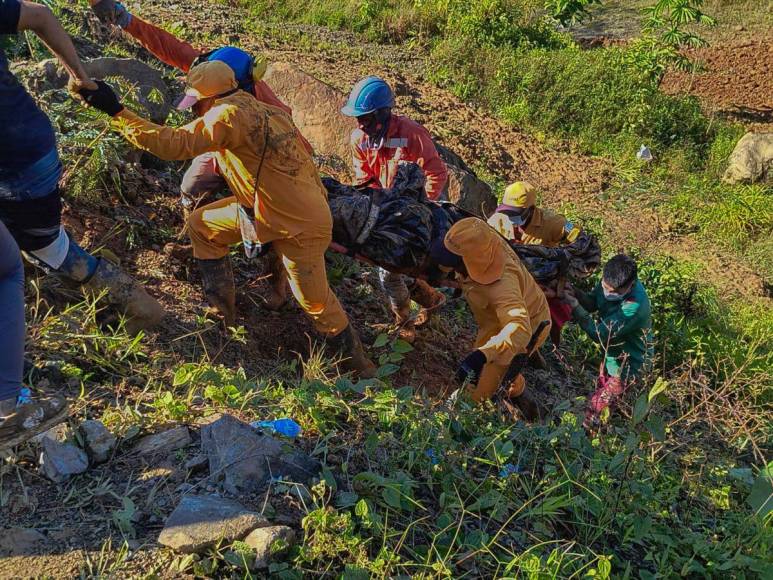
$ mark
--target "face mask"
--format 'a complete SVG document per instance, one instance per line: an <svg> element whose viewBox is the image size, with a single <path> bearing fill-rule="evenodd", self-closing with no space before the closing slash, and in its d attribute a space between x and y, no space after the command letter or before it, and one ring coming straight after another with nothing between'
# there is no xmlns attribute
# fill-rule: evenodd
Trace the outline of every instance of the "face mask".
<svg viewBox="0 0 773 580"><path fill-rule="evenodd" d="M614 292L610 292L605 289L607 288L602 288L604 295L605 299L611 302L618 302L623 301L624 295Z"/></svg>

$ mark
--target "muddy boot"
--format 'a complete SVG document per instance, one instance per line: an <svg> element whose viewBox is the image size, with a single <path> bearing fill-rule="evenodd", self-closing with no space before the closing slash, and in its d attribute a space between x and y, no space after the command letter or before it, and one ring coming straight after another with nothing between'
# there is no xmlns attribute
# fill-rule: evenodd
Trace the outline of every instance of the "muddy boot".
<svg viewBox="0 0 773 580"><path fill-rule="evenodd" d="M520 373L512 382L508 389L507 395L510 401L517 406L524 418L528 421L533 421L540 420L542 414L539 405L526 388L526 380Z"/></svg>
<svg viewBox="0 0 773 580"><path fill-rule="evenodd" d="M416 334L415 321L412 319L410 311L410 300L407 305L399 307L392 306L392 310L395 315L395 323L398 329L398 337L403 340L411 344L415 342Z"/></svg>
<svg viewBox="0 0 773 580"><path fill-rule="evenodd" d="M369 359L365 353L357 332L350 323L345 330L336 336L327 338L327 342L331 350L337 355L343 357L341 365L345 371L352 371L360 378L371 378L375 376L377 368L373 362Z"/></svg>
<svg viewBox="0 0 773 580"><path fill-rule="evenodd" d="M129 334L135 334L142 330L147 330L158 324L163 318L165 313L159 302L149 295L141 285L112 262L104 258L100 258L94 273L82 284L83 288L97 294L107 289L107 300L124 313L127 319L125 328Z"/></svg>
<svg viewBox="0 0 773 580"><path fill-rule="evenodd" d="M268 294L265 299L265 307L269 310L274 311L278 311L288 302L289 296L289 281L281 257L272 250L265 257L270 269L270 289Z"/></svg>
<svg viewBox="0 0 773 580"><path fill-rule="evenodd" d="M548 366L546 361L544 357L539 350L535 350L529 357L529 366L535 369L542 370L547 370Z"/></svg>
<svg viewBox="0 0 773 580"><path fill-rule="evenodd" d="M67 415L67 403L64 398L56 396L38 397L24 401L11 399L0 402L0 451L4 451L22 443L38 434L47 430L66 419Z"/></svg>
<svg viewBox="0 0 773 580"><path fill-rule="evenodd" d="M236 323L236 311L235 286L232 265L229 255L219 259L196 259L201 273L204 293L210 305L221 314L226 328L234 327Z"/></svg>
<svg viewBox="0 0 773 580"><path fill-rule="evenodd" d="M443 306L446 301L445 295L432 287L424 280L416 279L411 290L411 299L422 307L413 323L417 326L422 326L428 322L432 314Z"/></svg>

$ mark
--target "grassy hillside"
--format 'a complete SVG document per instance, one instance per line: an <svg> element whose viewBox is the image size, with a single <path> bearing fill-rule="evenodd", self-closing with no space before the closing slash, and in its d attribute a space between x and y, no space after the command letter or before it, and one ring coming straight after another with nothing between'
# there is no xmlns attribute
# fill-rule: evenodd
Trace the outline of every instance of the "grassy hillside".
<svg viewBox="0 0 773 580"><path fill-rule="evenodd" d="M708 116L695 97L665 95L632 63L627 45L585 50L543 13L541 2L438 0L343 1L243 0L239 3L147 0L136 12L201 46L231 43L266 52L270 60L293 60L340 88L365 70L405 76L400 101L408 106L421 89L418 113L426 115L447 140L487 154L467 160L499 190L515 169L495 160L505 140L523 139L546 155L607 169L602 187L557 198L543 194L543 204L561 209L599 235L606 255L624 249L637 255L654 308L657 368L595 435L580 426L585 399L592 388L601 352L574 328L567 328L562 349L549 353L550 370L529 372L528 383L549 413L541 423L526 424L496 407L446 403L456 365L475 333L466 305L453 301L414 348L386 334L387 314L368 269L331 256L330 278L381 366L379 379L359 382L340 376L306 335L311 328L294 307L276 315L259 308L260 275L237 257L244 327L224 337L203 314L196 276L189 264L164 250L179 239L181 220L175 199L182 167L137 156L107 130L106 121L54 90L38 96L56 125L68 174L65 184L68 224L90 248L106 247L152 287L172 314L160 332L134 339L103 324L104 309L51 280L31 274L28 289L30 355L38 367L32 382L62 386L73 402L73 420L99 418L122 440L112 461L58 486L33 474L34 455L25 449L0 471L0 499L8 524L74 532L46 553L0 562L0 576L27 571L57 577L260 577L247 566L251 549L241 542L223 543L197 556L177 555L155 543L163 522L191 484L196 493L212 492L207 478L182 467L196 452L191 446L153 465L127 453L138 436L185 423L196 433L199 420L224 411L246 420L292 416L305 430L296 445L323 462L321 482L309 489L278 477L261 496L237 498L245 505L299 530L300 541L268 569L272 577L572 578L765 577L773 570L771 488L773 309L765 290L772 274L770 185L726 186L720 182L726 159L745 127ZM55 2L58 12L88 52L138 56L162 70L175 92L181 89L176 75L119 35L105 35L84 17L84 7ZM46 53L31 37L15 45L12 58L24 74ZM643 165L634 158L641 142L651 146L656 161ZM477 119L474 127L455 127L449 119ZM455 106L468 116L446 117ZM120 87L133 107L130 87Z"/></svg>

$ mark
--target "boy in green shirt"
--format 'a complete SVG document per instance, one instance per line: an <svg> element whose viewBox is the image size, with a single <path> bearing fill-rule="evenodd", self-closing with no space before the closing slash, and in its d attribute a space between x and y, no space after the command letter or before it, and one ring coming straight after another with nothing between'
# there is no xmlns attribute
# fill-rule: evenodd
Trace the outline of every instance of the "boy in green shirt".
<svg viewBox="0 0 773 580"><path fill-rule="evenodd" d="M605 358L600 373L596 390L591 397L586 412L585 427L596 425L602 411L614 403L627 388L638 379L652 359L651 308L647 294L637 275L637 266L634 260L626 255L620 254L610 259L604 267L602 279L589 294L570 288L566 294L565 300L572 308L572 317L588 335L605 349ZM597 313L597 318L591 315Z"/></svg>

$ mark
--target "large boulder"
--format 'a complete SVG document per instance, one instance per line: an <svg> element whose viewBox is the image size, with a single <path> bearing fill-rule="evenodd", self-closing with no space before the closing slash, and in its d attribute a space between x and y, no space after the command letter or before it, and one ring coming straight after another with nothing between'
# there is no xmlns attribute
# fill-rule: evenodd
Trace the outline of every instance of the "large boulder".
<svg viewBox="0 0 773 580"><path fill-rule="evenodd" d="M166 84L160 71L155 69L139 60L108 57L102 57L83 62L84 67L91 78L99 80L118 77L135 89L138 103L142 105L150 119L157 123L163 123L171 110L171 98ZM40 91L65 88L69 77L67 72L56 59L49 59L41 62L30 78L30 85L33 90Z"/></svg>
<svg viewBox="0 0 773 580"><path fill-rule="evenodd" d="M276 63L269 66L264 78L278 96L292 109L295 124L321 157L336 159L336 165L345 168L351 178L351 152L349 143L352 130L356 127L356 120L341 114L340 109L346 101L346 96L338 90L291 64L285 63ZM449 171L448 191L450 200L475 215L481 215L483 210L490 212L496 207L496 200L488 184L480 180L458 155L436 143L440 155L447 164Z"/></svg>
<svg viewBox="0 0 773 580"><path fill-rule="evenodd" d="M167 520L158 540L160 544L185 553L196 553L222 542L230 542L241 539L257 528L269 525L263 516L248 510L236 501L212 496L199 496L189 495L184 497Z"/></svg>
<svg viewBox="0 0 773 580"><path fill-rule="evenodd" d="M229 415L221 415L201 428L201 442L202 450L208 457L211 477L222 477L225 490L233 494L257 492L273 477L279 477L302 483L308 483L321 469L319 462L288 444L253 428L249 425Z"/></svg>
<svg viewBox="0 0 773 580"><path fill-rule="evenodd" d="M752 183L760 181L773 181L773 133L757 133L749 132L741 138L730 156L728 167L722 180L729 184Z"/></svg>

